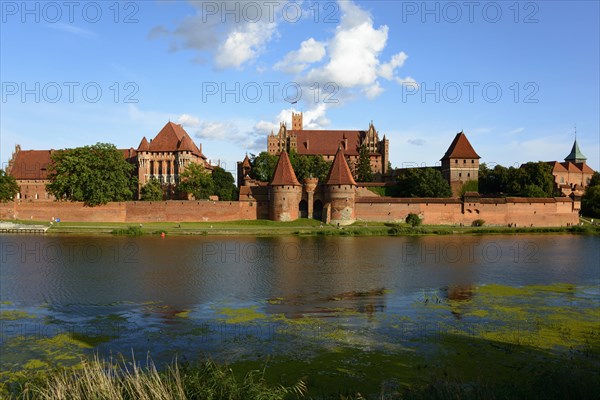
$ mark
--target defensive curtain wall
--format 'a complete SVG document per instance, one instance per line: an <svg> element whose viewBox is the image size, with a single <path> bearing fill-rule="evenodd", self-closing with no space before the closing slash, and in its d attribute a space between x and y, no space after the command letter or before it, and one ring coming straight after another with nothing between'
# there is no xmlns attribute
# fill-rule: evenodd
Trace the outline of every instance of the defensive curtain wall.
<svg viewBox="0 0 600 400"><path fill-rule="evenodd" d="M354 217L344 222L362 221L402 222L410 212L421 216L425 224L453 225L458 224L471 225L475 219L484 219L486 225L549 226L564 226L578 223L578 217L580 202L569 197L551 198L482 198L474 197L461 199L457 198L424 198L404 199L369 196L356 198L354 204ZM78 202L32 201L17 201L0 204L0 219L9 219L49 221L56 217L65 222L120 222L125 223L168 222L225 221L269 219L269 201L172 201L150 202L113 202L102 206L88 207ZM330 202L323 205L322 221L331 221Z"/></svg>

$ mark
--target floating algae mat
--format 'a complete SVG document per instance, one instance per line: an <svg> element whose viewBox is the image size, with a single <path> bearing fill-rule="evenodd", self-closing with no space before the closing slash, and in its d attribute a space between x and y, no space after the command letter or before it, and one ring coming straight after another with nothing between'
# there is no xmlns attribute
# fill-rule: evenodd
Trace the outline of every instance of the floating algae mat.
<svg viewBox="0 0 600 400"><path fill-rule="evenodd" d="M514 287L494 284L490 285L444 288L418 293L409 301L402 299L402 312L377 312L381 297L390 296L389 303L394 301L394 293L387 290L368 293L342 293L305 305L301 298L266 300L261 305L235 306L215 306L202 309L176 309L158 304L131 306L128 310L83 322L89 328L85 335L72 328L72 322L14 309L15 305L3 305L2 378L6 385L21 376L23 371L43 371L54 366L75 366L84 358L98 352L106 356L120 352L127 358L131 354L142 360L148 351L157 362L169 362L176 356L192 362L206 355L241 372L266 368L266 378L274 383L281 382L292 384L302 377L307 378L309 393L316 395L327 392L369 393L409 391L440 379L464 383L493 385L511 381L513 385L531 385L539 377L565 370L590 371L600 368L600 295L598 288L562 284ZM35 322L47 328L32 332L25 328ZM144 338L148 346L135 349Z"/></svg>

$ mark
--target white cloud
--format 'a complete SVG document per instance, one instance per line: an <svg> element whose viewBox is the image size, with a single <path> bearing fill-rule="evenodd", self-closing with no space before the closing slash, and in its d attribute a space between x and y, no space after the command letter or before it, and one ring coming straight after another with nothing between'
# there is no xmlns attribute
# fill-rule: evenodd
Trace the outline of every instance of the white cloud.
<svg viewBox="0 0 600 400"><path fill-rule="evenodd" d="M308 65L322 60L326 53L325 46L322 42L317 41L313 38L310 38L302 42L299 49L288 53L281 62L280 61L274 65L274 69L283 71L288 73L295 74L299 73L307 68Z"/></svg>
<svg viewBox="0 0 600 400"><path fill-rule="evenodd" d="M216 68L240 68L255 60L263 53L268 43L277 36L278 10L285 5L286 1L272 2L251 2L245 1L236 1L219 2L211 1L194 1L189 3L197 9L196 14L185 18L172 28L161 25L153 28L148 37L152 39L163 37L170 39L170 51L176 51L190 49L199 52L195 60L199 62L204 62L208 59L214 61Z"/></svg>
<svg viewBox="0 0 600 400"><path fill-rule="evenodd" d="M352 99L360 92L369 99L374 99L384 92L380 79L396 82L401 85L417 85L413 78L399 78L396 71L403 66L409 55L403 52L395 53L386 63L380 58L387 45L389 29L386 25L375 27L371 14L351 1L340 1L338 2L342 16L339 23L331 37L321 42L311 38L302 42L299 49L289 53L273 68L292 74L302 74L295 79L306 87L319 83L323 97L325 93L322 89L326 83L334 83L339 89L341 99Z"/></svg>
<svg viewBox="0 0 600 400"><path fill-rule="evenodd" d="M177 123L182 125L187 128L195 128L199 126L200 124L200 119L196 117L192 116L188 114L183 114L178 117L177 122Z"/></svg>

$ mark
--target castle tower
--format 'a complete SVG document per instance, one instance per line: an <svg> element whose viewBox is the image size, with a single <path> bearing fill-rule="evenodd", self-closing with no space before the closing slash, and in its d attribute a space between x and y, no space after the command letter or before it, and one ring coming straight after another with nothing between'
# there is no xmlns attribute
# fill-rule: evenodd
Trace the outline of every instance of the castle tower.
<svg viewBox="0 0 600 400"><path fill-rule="evenodd" d="M237 161L237 183L238 187L242 186L243 185L247 182L245 178L248 176L251 170L251 165L250 160L247 154L246 153L244 160L241 162Z"/></svg>
<svg viewBox="0 0 600 400"><path fill-rule="evenodd" d="M333 224L348 225L355 221L355 207L356 183L345 158L343 149L340 145L336 154L326 182L326 196L329 201L330 213L330 218L329 222Z"/></svg>
<svg viewBox="0 0 600 400"><path fill-rule="evenodd" d="M380 152L382 155L381 164L382 162L381 169L383 176L389 172L389 140L387 139L385 133L381 142L381 147Z"/></svg>
<svg viewBox="0 0 600 400"><path fill-rule="evenodd" d="M302 188L294 172L287 152L282 151L279 158L273 177L270 183L270 219L276 221L292 221L299 218L299 204L301 200Z"/></svg>
<svg viewBox="0 0 600 400"><path fill-rule="evenodd" d="M442 164L442 173L444 177L450 184L453 196L458 197L465 182L470 181L478 182L479 160L480 158L471 145L465 134L462 131L457 134L444 156L441 160Z"/></svg>
<svg viewBox="0 0 600 400"><path fill-rule="evenodd" d="M298 113L293 113L292 111L292 130L303 130L303 114L302 112Z"/></svg>

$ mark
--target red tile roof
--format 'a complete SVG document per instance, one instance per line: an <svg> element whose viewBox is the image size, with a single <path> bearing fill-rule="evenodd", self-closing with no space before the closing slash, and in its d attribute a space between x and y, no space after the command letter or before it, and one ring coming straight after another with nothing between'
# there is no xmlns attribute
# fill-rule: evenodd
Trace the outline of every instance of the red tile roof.
<svg viewBox="0 0 600 400"><path fill-rule="evenodd" d="M280 155L273 177L270 184L274 186L284 186L289 185L300 186L292 166L287 152L283 151Z"/></svg>
<svg viewBox="0 0 600 400"><path fill-rule="evenodd" d="M146 138L144 135L139 145L137 150L140 151L149 151L149 143Z"/></svg>
<svg viewBox="0 0 600 400"><path fill-rule="evenodd" d="M327 179L327 185L357 185L353 177L349 167L346 161L343 149L341 146L339 146Z"/></svg>
<svg viewBox="0 0 600 400"><path fill-rule="evenodd" d="M563 162L562 165L568 172L573 172L578 173L582 172L580 168L575 164L571 162Z"/></svg>
<svg viewBox="0 0 600 400"><path fill-rule="evenodd" d="M297 136L297 153L303 155L335 155L340 145L344 146L344 139L347 139L346 155L359 156L358 148L360 144L360 139L367 133L364 131L337 130L290 130L289 133Z"/></svg>
<svg viewBox="0 0 600 400"><path fill-rule="evenodd" d="M584 173L588 173L593 174L595 171L584 162L582 163L576 163L576 166Z"/></svg>
<svg viewBox="0 0 600 400"><path fill-rule="evenodd" d="M246 168L247 168L251 167L250 160L247 154L246 155L242 163L242 166Z"/></svg>
<svg viewBox="0 0 600 400"><path fill-rule="evenodd" d="M552 167L552 172L567 172L567 170L560 162L556 161L551 161L553 162L548 162Z"/></svg>
<svg viewBox="0 0 600 400"><path fill-rule="evenodd" d="M194 154L204 159L207 159L201 152L199 148L196 146L182 126L169 121L149 144L149 151L156 152L190 151ZM182 145L186 136L191 144L186 141L184 145L187 148L182 148Z"/></svg>
<svg viewBox="0 0 600 400"><path fill-rule="evenodd" d="M50 155L51 157L52 150L22 150L17 152L11 166L10 173L16 180L43 180L48 179L48 165L51 161Z"/></svg>
<svg viewBox="0 0 600 400"><path fill-rule="evenodd" d="M443 160L449 158L459 158L470 159L474 158L479 159L481 158L475 151L464 133L460 131L455 137L453 141L442 159Z"/></svg>

